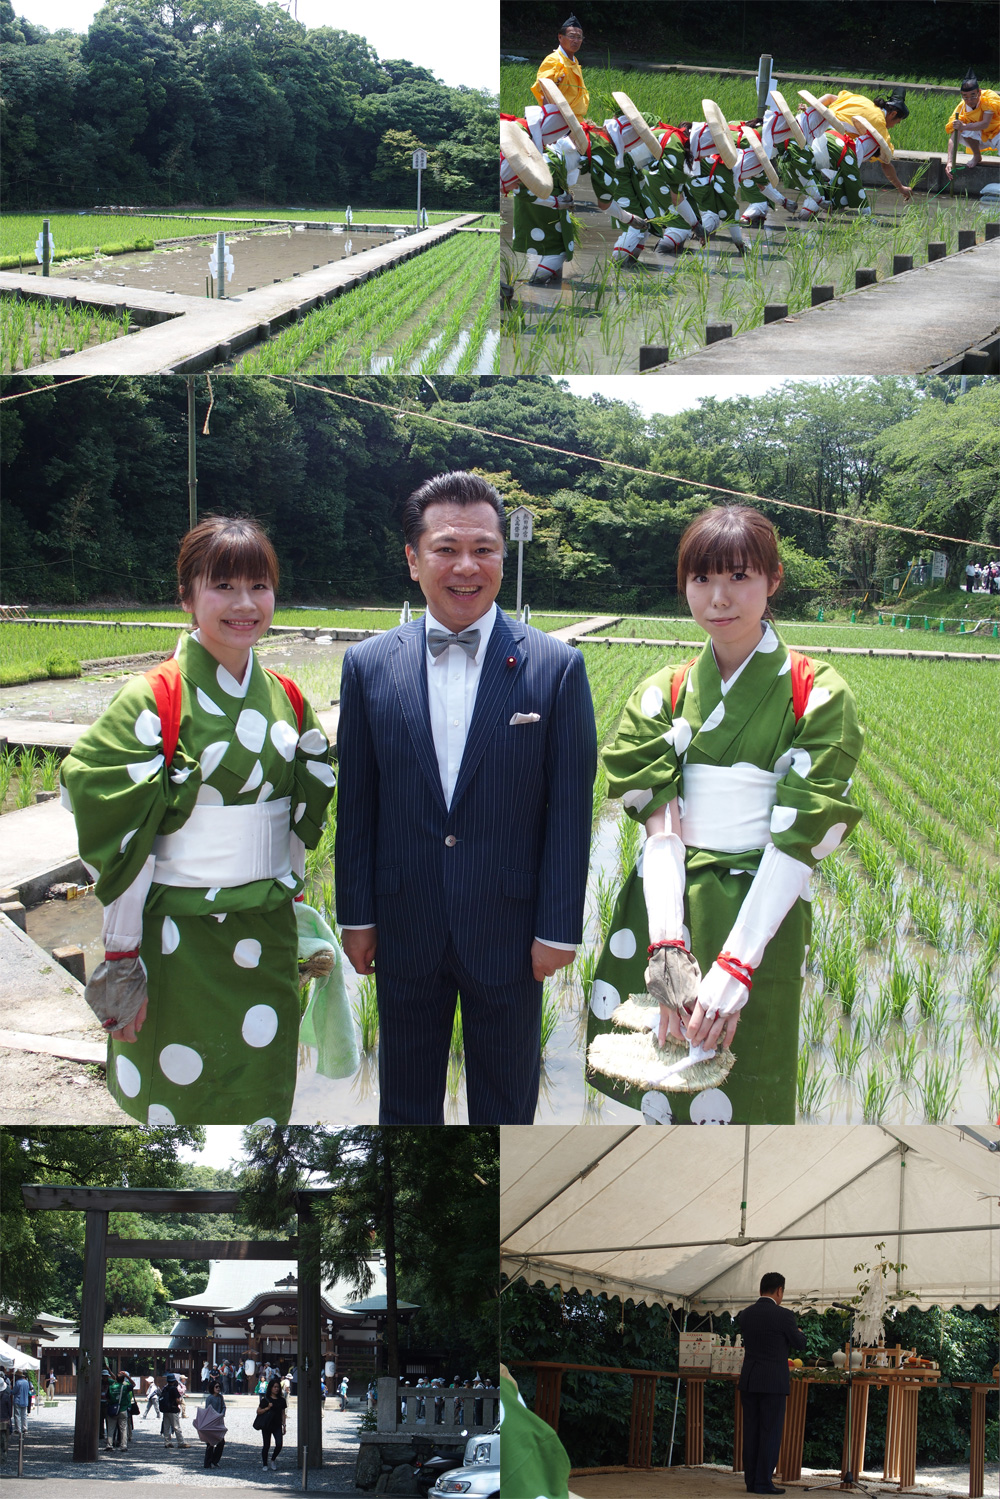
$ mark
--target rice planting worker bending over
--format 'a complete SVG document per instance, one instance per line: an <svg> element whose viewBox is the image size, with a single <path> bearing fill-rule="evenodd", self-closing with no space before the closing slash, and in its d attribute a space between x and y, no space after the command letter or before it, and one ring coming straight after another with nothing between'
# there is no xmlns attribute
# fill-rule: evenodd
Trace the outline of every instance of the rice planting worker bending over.
<svg viewBox="0 0 1000 1499"><path fill-rule="evenodd" d="M861 167L864 161L877 155L888 180L906 201L910 200L912 190L901 182L892 164L892 149L888 139L891 128L909 116L903 92L897 88L890 98L869 98L844 92L836 96L828 94L816 99L808 91L799 90L800 97L813 109L819 112L829 129L820 129L812 141L812 153L821 177L826 182L825 195L834 208L855 208L863 218L871 215L871 207L861 179ZM800 218L812 217L822 205L815 198L806 197L799 214Z"/></svg>
<svg viewBox="0 0 1000 1499"><path fill-rule="evenodd" d="M581 24L572 13L559 27L557 48L545 57L539 67L537 77L531 91L540 105L546 103L541 80L550 78L561 91L578 119L586 118L589 108L589 93L584 83L582 71L576 55L584 39Z"/></svg>
<svg viewBox="0 0 1000 1499"><path fill-rule="evenodd" d="M795 1123L800 998L810 935L810 874L817 863L839 846L862 815L846 798L862 744L853 696L836 670L786 649L772 626L769 603L783 576L774 528L757 509L736 506L706 510L682 535L677 580L708 639L700 655L682 668L665 667L638 687L626 706L614 745L604 753L611 796L621 798L627 815L643 824L647 835L636 864L619 895L592 986L588 1024L588 1079L595 1088L641 1111L650 1123ZM689 1046L706 1054L702 1075L676 1072L694 1059Z"/></svg>
<svg viewBox="0 0 1000 1499"><path fill-rule="evenodd" d="M960 84L962 100L946 123L946 129L951 137L945 167L946 174L950 180L954 171L959 143L972 153L974 167L981 165L983 148L996 150L1000 144L1000 93L988 89L982 90L975 75L970 69Z"/></svg>

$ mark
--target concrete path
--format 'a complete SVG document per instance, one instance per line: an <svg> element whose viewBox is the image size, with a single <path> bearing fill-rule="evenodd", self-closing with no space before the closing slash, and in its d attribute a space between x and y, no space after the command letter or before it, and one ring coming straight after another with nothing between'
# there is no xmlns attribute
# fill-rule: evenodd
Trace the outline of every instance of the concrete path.
<svg viewBox="0 0 1000 1499"><path fill-rule="evenodd" d="M618 623L622 616L597 616L584 619L573 625L549 632L551 638L566 641L573 641L578 638L590 634L599 629L606 629Z"/></svg>
<svg viewBox="0 0 1000 1499"><path fill-rule="evenodd" d="M0 888L19 887L23 892L43 878L49 883L70 877L63 870L79 861L76 830L72 815L57 799L5 814L0 819ZM41 897L32 889L28 895L21 894L26 905L36 903ZM68 731L79 726L66 725L60 727ZM40 726L51 729L52 725L46 723ZM30 738L17 742L30 743Z"/></svg>
<svg viewBox="0 0 1000 1499"><path fill-rule="evenodd" d="M671 364L645 371L643 375L689 377L700 374L809 375L917 375L955 356L994 333L1000 323L1000 240L994 240L814 307L786 319L713 344Z"/></svg>
<svg viewBox="0 0 1000 1499"><path fill-rule="evenodd" d="M46 748L70 749L89 725L43 720L24 720L12 718L0 718L0 742L5 741L12 746L32 746ZM0 829L0 878L3 878L3 855L7 842Z"/></svg>
<svg viewBox="0 0 1000 1499"><path fill-rule="evenodd" d="M49 276L43 294L112 307L126 306L154 318L168 317L130 337L117 339L31 368L28 374L87 375L186 373L229 362L234 353L258 341L263 323L274 332L325 302L450 237L458 229L475 222L481 215L459 215L446 223L366 251L283 282L232 298L212 299L108 286ZM35 276L0 271L0 291L18 291L38 295L41 286Z"/></svg>

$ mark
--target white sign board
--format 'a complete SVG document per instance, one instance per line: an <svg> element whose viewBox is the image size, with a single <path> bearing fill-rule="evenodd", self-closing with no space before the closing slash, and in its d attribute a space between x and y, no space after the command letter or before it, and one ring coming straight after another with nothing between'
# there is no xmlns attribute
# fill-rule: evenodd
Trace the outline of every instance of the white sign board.
<svg viewBox="0 0 1000 1499"><path fill-rule="evenodd" d="M932 578L937 579L943 579L947 577L948 563L948 556L942 552L934 552L932 555Z"/></svg>
<svg viewBox="0 0 1000 1499"><path fill-rule="evenodd" d="M226 281L232 280L234 271L234 261L228 245L225 249L225 259ZM219 281L218 254L217 248L212 252L208 265L208 270L215 280Z"/></svg>
<svg viewBox="0 0 1000 1499"><path fill-rule="evenodd" d="M36 259L39 264L43 264L43 253L44 247L43 236L43 232L40 230L35 243L35 251ZM51 262L55 247L53 235L49 232L48 241L49 258Z"/></svg>
<svg viewBox="0 0 1000 1499"><path fill-rule="evenodd" d="M531 512L526 508L522 506L513 511L509 517L510 525L509 535L511 540L521 542L531 541L533 532L533 517Z"/></svg>
<svg viewBox="0 0 1000 1499"><path fill-rule="evenodd" d="M423 149L417 149L412 154L412 169L422 171L426 169L427 165L427 152Z"/></svg>

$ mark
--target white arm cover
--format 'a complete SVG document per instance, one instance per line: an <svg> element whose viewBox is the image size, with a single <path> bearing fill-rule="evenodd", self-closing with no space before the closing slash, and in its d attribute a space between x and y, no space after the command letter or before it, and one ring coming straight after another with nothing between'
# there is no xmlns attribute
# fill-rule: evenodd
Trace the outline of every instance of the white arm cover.
<svg viewBox="0 0 1000 1499"><path fill-rule="evenodd" d="M102 929L102 939L106 951L130 951L140 946L142 934L144 905L153 879L155 856L151 853L130 886L116 899L105 907Z"/></svg>
<svg viewBox="0 0 1000 1499"><path fill-rule="evenodd" d="M305 846L302 840L292 831L289 838L290 846L290 858L292 870L298 877L304 881L305 875Z"/></svg>
<svg viewBox="0 0 1000 1499"><path fill-rule="evenodd" d="M679 201L676 206L676 211L684 221L692 227L696 227L698 223L698 217L690 201L682 194Z"/></svg>
<svg viewBox="0 0 1000 1499"><path fill-rule="evenodd" d="M784 853L771 844L767 847L723 949L753 969L759 965L767 945L796 901L807 888L811 871L808 866ZM733 1014L745 1005L751 993L746 986L723 969L715 962L704 977L699 988L698 1001L708 1016Z"/></svg>
<svg viewBox="0 0 1000 1499"><path fill-rule="evenodd" d="M643 887L649 924L649 944L683 937L683 907L686 878L685 869L685 848L680 838L674 833L659 832L646 838L643 855Z"/></svg>

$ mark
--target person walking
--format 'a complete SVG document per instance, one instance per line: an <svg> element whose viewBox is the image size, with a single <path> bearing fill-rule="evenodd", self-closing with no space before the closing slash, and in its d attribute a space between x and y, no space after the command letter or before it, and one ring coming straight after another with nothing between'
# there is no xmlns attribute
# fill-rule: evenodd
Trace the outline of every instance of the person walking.
<svg viewBox="0 0 1000 1499"><path fill-rule="evenodd" d="M737 1316L745 1351L739 1382L743 1415L743 1461L746 1489L751 1494L782 1494L784 1489L773 1486L773 1474L780 1450L787 1398L790 1388L788 1357L791 1349L806 1349L806 1336L798 1327L793 1313L781 1307L786 1279L778 1273L767 1273L760 1280L760 1297L754 1305L742 1310Z"/></svg>
<svg viewBox="0 0 1000 1499"><path fill-rule="evenodd" d="M128 1371L121 1371L117 1378L111 1377L108 1392L108 1416L105 1445L105 1450L113 1450L113 1445L127 1451L130 1434L130 1418L133 1399L133 1387Z"/></svg>
<svg viewBox="0 0 1000 1499"><path fill-rule="evenodd" d="M262 1466L274 1470L277 1465L277 1459L282 1449L287 1419L287 1402L281 1393L280 1380L276 1377L271 1379L260 1399L254 1424L262 1433ZM269 1450L273 1439L275 1452L269 1458Z"/></svg>
<svg viewBox="0 0 1000 1499"><path fill-rule="evenodd" d="M145 1420L149 1412L150 1406L153 1406L159 1415L159 1396L160 1392L155 1379L154 1375L151 1373L146 1375L146 1406L141 1419Z"/></svg>
<svg viewBox="0 0 1000 1499"><path fill-rule="evenodd" d="M28 1427L27 1418L31 1407L33 1391L31 1384L23 1370L15 1374L12 1393L12 1432L27 1434Z"/></svg>
<svg viewBox="0 0 1000 1499"><path fill-rule="evenodd" d="M11 1384L0 1369L0 1457L6 1456L8 1448L9 1433L11 1426L13 1407L13 1394Z"/></svg>
<svg viewBox="0 0 1000 1499"><path fill-rule="evenodd" d="M227 1411L220 1378L216 1377L209 1380L209 1389L203 1403L206 1408L211 1408L224 1418ZM206 1442L204 1460L205 1469L218 1467L225 1447L224 1435L217 1444L212 1445Z"/></svg>
<svg viewBox="0 0 1000 1499"><path fill-rule="evenodd" d="M47 1380L47 1394L49 1400L54 1400L56 1391L56 1376L54 1370L50 1370Z"/></svg>
<svg viewBox="0 0 1000 1499"><path fill-rule="evenodd" d="M348 1378L345 1374L341 1380L339 1385L340 1407L341 1411L346 1411L348 1407Z"/></svg>
<svg viewBox="0 0 1000 1499"><path fill-rule="evenodd" d="M175 1438L177 1447L185 1447L189 1445L182 1439L180 1424L181 1397L177 1376L169 1372L166 1376L165 1384L159 1395L159 1409L161 1416L161 1431L166 1449L171 1447L171 1438Z"/></svg>

